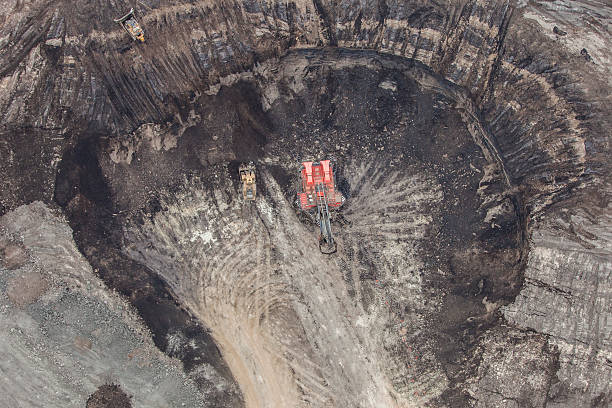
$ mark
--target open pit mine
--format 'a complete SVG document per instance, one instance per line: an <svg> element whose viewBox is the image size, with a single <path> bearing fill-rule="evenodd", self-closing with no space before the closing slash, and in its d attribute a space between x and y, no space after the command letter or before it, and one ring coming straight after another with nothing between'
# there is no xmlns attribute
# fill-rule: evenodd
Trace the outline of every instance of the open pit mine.
<svg viewBox="0 0 612 408"><path fill-rule="evenodd" d="M10 408L49 407L208 407L212 408L597 407L612 407L612 6L607 0L257 0L0 0L0 406Z"/></svg>

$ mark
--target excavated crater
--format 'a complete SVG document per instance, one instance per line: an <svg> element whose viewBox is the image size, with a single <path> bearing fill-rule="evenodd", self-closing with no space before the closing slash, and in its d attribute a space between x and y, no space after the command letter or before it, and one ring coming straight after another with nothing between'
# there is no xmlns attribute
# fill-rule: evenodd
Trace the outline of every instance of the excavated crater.
<svg viewBox="0 0 612 408"><path fill-rule="evenodd" d="M526 254L524 210L509 181L495 141L465 89L446 81L418 62L366 51L334 49L293 51L277 61L260 66L257 76L241 76L206 94L192 97L178 114L189 124L180 136L146 123L126 139L100 139L99 144L87 143L65 157L57 181L56 198L70 216L85 253L96 262L123 262L106 278L121 289L133 285L132 265L164 280L158 285L171 292L187 313L208 328L248 406L300 406L306 403L327 406L389 406L447 400L454 404L464 399L459 392L448 391L448 384L465 381L475 368L466 363L480 335L499 318L492 311L513 299L520 289ZM301 160L331 159L335 165L338 186L348 198L332 224L340 249L332 256L319 253L315 223L297 209L296 196ZM237 162L255 160L258 176L258 200L253 204L242 201L237 178ZM156 323L160 346L168 347L173 330Z"/></svg>
<svg viewBox="0 0 612 408"><path fill-rule="evenodd" d="M15 276L51 278L56 264L79 266L62 272L69 293L98 297L108 289L117 291L137 310L161 352L181 361L187 400L213 407L471 407L608 406L612 400L610 277L612 250L610 196L610 6L601 1L340 1L144 1L135 8L146 42L134 44L113 21L126 5L84 0L75 3L7 0L0 14L0 165L8 187L0 191L0 226L6 228L0 286L16 289L11 269L26 268ZM319 252L314 218L300 211L296 196L302 160L331 160L346 203L332 215L338 252L329 256ZM108 378L136 402L175 398L156 383L140 389L131 375ZM257 200L243 202L237 166L251 160L257 167ZM48 225L65 232L64 221L45 206L60 208L86 261L77 257L68 236L56 249ZM58 395L80 395L69 376L57 375ZM40 271L24 261L13 265L14 247L43 263ZM73 329L94 352L113 348L86 339L90 332ZM25 361L29 350L11 333L12 350ZM46 286L27 302L50 305ZM107 286L88 293L92 272ZM136 354L130 351L111 366L128 366ZM146 378L160 381L156 365ZM7 313L0 315L7 327L15 323ZM94 361L80 353L74 361Z"/></svg>

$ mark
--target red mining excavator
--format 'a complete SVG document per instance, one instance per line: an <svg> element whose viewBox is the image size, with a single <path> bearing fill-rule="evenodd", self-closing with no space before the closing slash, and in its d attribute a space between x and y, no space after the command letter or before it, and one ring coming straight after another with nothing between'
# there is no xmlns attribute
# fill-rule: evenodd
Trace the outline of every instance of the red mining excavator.
<svg viewBox="0 0 612 408"><path fill-rule="evenodd" d="M334 173L329 160L323 160L318 163L308 162L303 162L301 173L302 177L301 190L298 194L298 196L302 210L311 212L316 208L316 218L320 228L319 247L322 253L329 254L336 252L337 244L335 243L331 229L331 222L330 209L337 208L341 206L344 202L344 198L342 194L336 190Z"/></svg>

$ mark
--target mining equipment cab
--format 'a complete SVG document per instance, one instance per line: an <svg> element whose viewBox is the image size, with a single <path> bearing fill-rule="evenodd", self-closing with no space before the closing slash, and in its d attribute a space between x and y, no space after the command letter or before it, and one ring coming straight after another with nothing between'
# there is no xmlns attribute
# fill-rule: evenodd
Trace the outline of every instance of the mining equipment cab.
<svg viewBox="0 0 612 408"><path fill-rule="evenodd" d="M135 18L133 7L128 14L122 17L113 21L120 24L128 33L132 38L136 41L144 42L144 33L140 25Z"/></svg>
<svg viewBox="0 0 612 408"><path fill-rule="evenodd" d="M332 166L329 160L323 160L317 163L308 161L302 163L301 178L301 188L298 194L301 209L305 211L316 211L316 219L320 227L319 246L322 253L329 254L336 252L337 246L332 234L330 209L339 208L344 202L344 197L336 188L335 181L335 177Z"/></svg>
<svg viewBox="0 0 612 408"><path fill-rule="evenodd" d="M239 174L242 185L243 198L247 201L254 201L256 196L256 181L255 166L253 162L244 163L239 166Z"/></svg>

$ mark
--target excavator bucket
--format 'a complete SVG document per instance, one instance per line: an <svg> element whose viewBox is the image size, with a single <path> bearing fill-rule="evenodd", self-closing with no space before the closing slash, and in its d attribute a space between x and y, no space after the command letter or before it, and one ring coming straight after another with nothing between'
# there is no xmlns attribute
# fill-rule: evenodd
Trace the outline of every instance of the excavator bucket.
<svg viewBox="0 0 612 408"><path fill-rule="evenodd" d="M140 25L135 18L133 7L128 14L122 17L113 21L120 24L128 33L132 38L136 41L144 42L144 33Z"/></svg>
<svg viewBox="0 0 612 408"><path fill-rule="evenodd" d="M239 175L242 183L242 187L243 197L245 201L254 201L256 197L256 181L255 166L253 162L249 162L248 164L244 164L244 163L239 166Z"/></svg>

